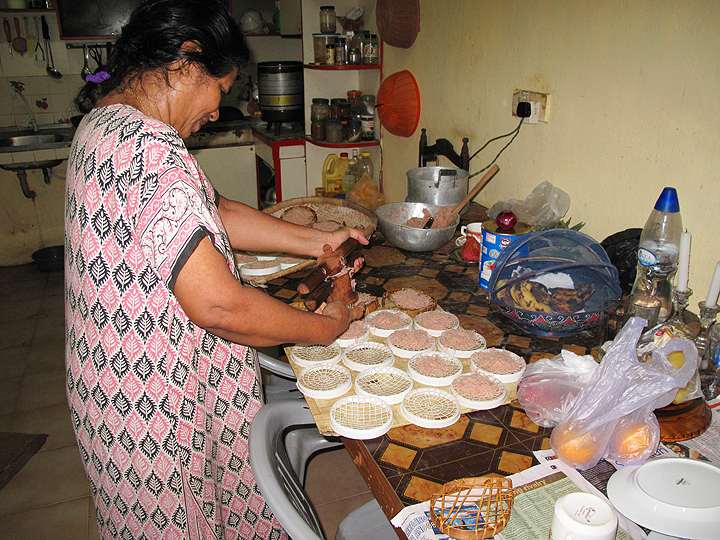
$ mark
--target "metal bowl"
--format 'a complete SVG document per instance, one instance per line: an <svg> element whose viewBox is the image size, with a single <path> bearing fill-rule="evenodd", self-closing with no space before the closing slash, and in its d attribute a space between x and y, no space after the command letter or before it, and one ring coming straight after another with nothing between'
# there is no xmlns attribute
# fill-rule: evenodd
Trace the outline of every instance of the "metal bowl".
<svg viewBox="0 0 720 540"><path fill-rule="evenodd" d="M387 240L395 246L408 251L419 252L434 251L450 242L459 223L460 217L456 216L451 226L443 229L420 229L404 225L410 218L423 216L423 209L427 209L433 216L443 207L421 203L409 203L394 203L381 206L375 210L378 220L378 226Z"/></svg>

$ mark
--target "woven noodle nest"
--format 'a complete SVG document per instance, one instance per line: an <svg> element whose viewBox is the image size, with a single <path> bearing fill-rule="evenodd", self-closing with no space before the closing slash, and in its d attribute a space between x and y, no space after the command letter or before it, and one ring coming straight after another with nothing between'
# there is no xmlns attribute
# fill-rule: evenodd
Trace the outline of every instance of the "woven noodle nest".
<svg viewBox="0 0 720 540"><path fill-rule="evenodd" d="M434 525L443 533L459 540L483 540L493 537L504 529L509 519L514 500L512 481L507 478L487 477L466 478L453 481L444 485L442 491L433 495L430 500L431 516Z"/></svg>
<svg viewBox="0 0 720 540"><path fill-rule="evenodd" d="M419 0L378 0L376 7L376 22L379 34L382 40L389 45L406 49L411 47L415 41L420 28L420 9Z"/></svg>
<svg viewBox="0 0 720 540"><path fill-rule="evenodd" d="M323 197L305 197L286 200L262 211L279 219L289 208L296 206L305 206L310 208L315 212L318 221L336 221L343 225L361 230L368 239L377 227L378 221L377 216L371 211L361 205L348 200ZM247 278L242 279L254 286L264 287L267 282L315 265L317 259L311 258L303 262L270 275Z"/></svg>

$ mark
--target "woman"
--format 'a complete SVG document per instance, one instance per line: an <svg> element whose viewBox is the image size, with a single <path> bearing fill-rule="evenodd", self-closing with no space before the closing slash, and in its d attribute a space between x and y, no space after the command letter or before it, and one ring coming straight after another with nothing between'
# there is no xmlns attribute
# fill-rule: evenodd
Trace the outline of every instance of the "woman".
<svg viewBox="0 0 720 540"><path fill-rule="evenodd" d="M216 121L221 94L228 92L249 54L241 33L224 8L203 0L151 0L135 9L114 48L107 70L81 90L76 101L86 115L76 133L68 165L66 211L66 295L68 399L81 453L91 485L103 538L280 538L285 535L260 496L246 457L250 421L262 403L256 354L250 347L292 342L319 343L332 341L359 313L333 302L321 314L303 313L239 282L231 248L274 251L319 256L325 243L335 248L351 236L368 243L359 231L346 229L330 234L292 225L220 196L212 187L181 141L208 121Z"/></svg>

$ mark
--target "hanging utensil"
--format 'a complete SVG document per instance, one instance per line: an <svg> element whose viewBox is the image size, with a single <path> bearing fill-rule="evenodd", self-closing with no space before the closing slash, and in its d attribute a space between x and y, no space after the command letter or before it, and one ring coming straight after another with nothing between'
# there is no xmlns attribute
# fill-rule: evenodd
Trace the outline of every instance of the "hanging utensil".
<svg viewBox="0 0 720 540"><path fill-rule="evenodd" d="M33 17L35 29L35 35L37 39L34 52L35 60L39 61L40 60L45 61L45 52L43 48L40 43L40 36L37 17ZM38 51L40 52L41 58L38 58Z"/></svg>
<svg viewBox="0 0 720 540"><path fill-rule="evenodd" d="M36 36L32 35L29 28L28 17L24 15L23 19L25 31L25 35L27 42L27 47L28 51L35 49L36 41Z"/></svg>
<svg viewBox="0 0 720 540"><path fill-rule="evenodd" d="M86 44L83 44L84 64L81 73L81 78L85 81L87 81L87 77L92 74L89 68L89 59L88 48Z"/></svg>
<svg viewBox="0 0 720 540"><path fill-rule="evenodd" d="M26 39L22 37L21 32L19 18L14 16L14 24L17 36L12 40L12 45L16 52L19 52L23 57L27 49L27 43Z"/></svg>
<svg viewBox="0 0 720 540"><path fill-rule="evenodd" d="M103 70L102 47L100 46L91 46L89 50L90 55L97 65L93 72L96 73Z"/></svg>
<svg viewBox="0 0 720 540"><path fill-rule="evenodd" d="M47 63L46 72L52 77L58 79L62 77L61 73L55 69L54 64L51 47L50 45L49 28L46 21L44 14L41 18L41 22L43 37L47 51Z"/></svg>
<svg viewBox="0 0 720 540"><path fill-rule="evenodd" d="M7 42L9 46L10 56L13 56L12 38L11 33L10 25L7 19L3 17L3 27L6 39Z"/></svg>

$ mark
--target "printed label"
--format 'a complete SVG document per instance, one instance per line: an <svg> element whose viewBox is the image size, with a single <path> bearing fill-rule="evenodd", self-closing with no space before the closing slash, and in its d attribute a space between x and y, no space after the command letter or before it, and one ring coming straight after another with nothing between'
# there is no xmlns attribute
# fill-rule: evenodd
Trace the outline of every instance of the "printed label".
<svg viewBox="0 0 720 540"><path fill-rule="evenodd" d="M658 260L654 253L650 251L645 248L640 248L638 251L638 260L642 265L647 266L652 266L657 264Z"/></svg>

